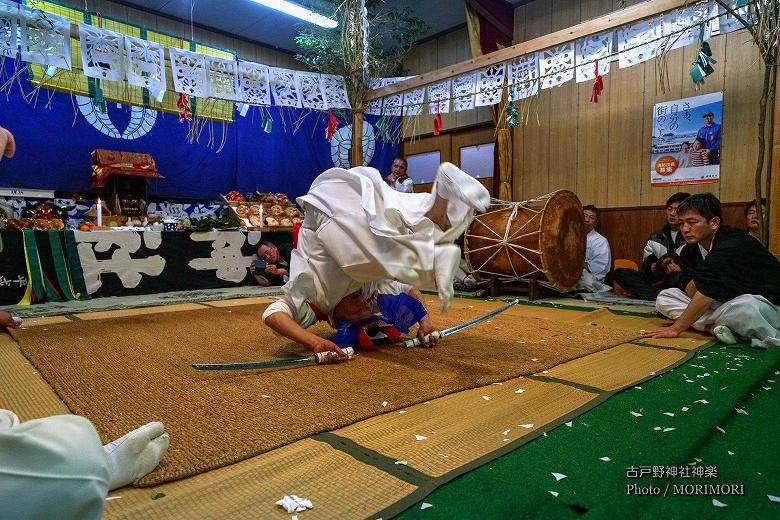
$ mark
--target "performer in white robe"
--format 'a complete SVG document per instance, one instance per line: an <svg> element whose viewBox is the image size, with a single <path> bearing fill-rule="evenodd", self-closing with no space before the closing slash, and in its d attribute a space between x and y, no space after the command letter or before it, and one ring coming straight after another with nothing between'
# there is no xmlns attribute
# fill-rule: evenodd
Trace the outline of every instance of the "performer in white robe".
<svg viewBox="0 0 780 520"><path fill-rule="evenodd" d="M328 315L343 297L379 280L392 279L417 287L437 288L442 305L446 308L453 294L452 280L460 259L460 249L454 242L473 220L475 211L485 211L490 205L490 192L478 181L448 162L440 167L431 193L400 193L387 186L376 169L361 166L347 170L335 168L326 171L315 179L308 194L297 199L306 216L299 234L297 247L292 254L289 282L283 288L287 298L296 308L311 303Z"/></svg>

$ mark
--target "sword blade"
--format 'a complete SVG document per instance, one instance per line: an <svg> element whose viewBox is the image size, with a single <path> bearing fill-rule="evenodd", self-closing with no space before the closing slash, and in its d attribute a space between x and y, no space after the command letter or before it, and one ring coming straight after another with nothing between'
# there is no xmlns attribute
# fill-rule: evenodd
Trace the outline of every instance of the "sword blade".
<svg viewBox="0 0 780 520"><path fill-rule="evenodd" d="M192 367L197 370L210 370L214 371L223 370L248 370L267 369L287 367L296 367L317 364L316 356L307 357L257 362L245 362L217 364L192 364Z"/></svg>
<svg viewBox="0 0 780 520"><path fill-rule="evenodd" d="M450 335L471 327L505 311L519 302L519 298L509 302L503 306L484 315L455 326L440 331L442 337Z"/></svg>

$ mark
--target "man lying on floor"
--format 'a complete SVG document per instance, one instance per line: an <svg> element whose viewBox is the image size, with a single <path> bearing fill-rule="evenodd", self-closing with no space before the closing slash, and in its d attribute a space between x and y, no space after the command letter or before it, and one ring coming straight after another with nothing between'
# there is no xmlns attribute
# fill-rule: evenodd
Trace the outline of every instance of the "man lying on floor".
<svg viewBox="0 0 780 520"><path fill-rule="evenodd" d="M412 287L436 287L445 310L453 295L453 277L461 256L461 249L454 243L473 220L475 211L485 211L490 203L489 191L478 181L448 162L439 167L431 193L403 193L390 189L374 168L359 167L348 170L332 167L314 180L308 193L296 200L306 215L290 263L290 280L283 288L289 321L279 316L268 322L268 313L263 320L282 335L306 345L317 352L334 352L340 356L343 352L332 341L320 342L298 330L301 324L311 325L307 310L311 305L323 316L333 319L337 305L344 305L345 297L361 293L365 307L373 306L372 295L377 292L376 284L384 284L378 294L399 295L420 293ZM427 318L418 316L422 330L433 330ZM388 280L396 280L402 284L391 289Z"/></svg>
<svg viewBox="0 0 780 520"><path fill-rule="evenodd" d="M683 262L694 267L693 279L684 291L677 289L668 289L661 292L656 301L656 309L665 316L676 321L671 326L642 333L646 337L657 338L676 337L689 327L713 333L721 342L735 344L739 338L750 339L753 346L766 347L771 345L780 346L780 262L757 241L745 232L722 225L721 203L713 194L695 194L682 202L677 209L678 216L682 222L681 229L687 244L681 252Z"/></svg>
<svg viewBox="0 0 780 520"><path fill-rule="evenodd" d="M83 417L75 415L61 415L21 422L12 411L0 409L0 501L3 518L26 519L60 518L65 519L100 519L108 491L131 484L150 472L157 466L168 447L170 440L161 422L151 422L104 446L93 425ZM18 327L20 320L15 320L7 311L0 311L0 326L6 330Z"/></svg>
<svg viewBox="0 0 780 520"><path fill-rule="evenodd" d="M341 348L352 347L373 350L373 338L378 334L392 342L396 341L402 333L407 333L412 325L419 324L417 336L423 346L433 347L436 343L436 337L427 337L436 330L424 306L422 294L416 288L391 280L368 284L341 299L330 314L325 314L313 303L307 302L298 306L288 297L276 301L267 308L262 317L264 323L278 333L291 340L304 345L314 352L328 352L323 364L343 361L346 357ZM337 331L330 341L305 330L320 321L326 321Z"/></svg>

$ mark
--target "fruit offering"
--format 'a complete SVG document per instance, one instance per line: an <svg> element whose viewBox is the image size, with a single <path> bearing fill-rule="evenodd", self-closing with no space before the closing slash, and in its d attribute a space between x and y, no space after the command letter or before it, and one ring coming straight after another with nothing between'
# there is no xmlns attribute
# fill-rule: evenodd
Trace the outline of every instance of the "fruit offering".
<svg viewBox="0 0 780 520"><path fill-rule="evenodd" d="M243 202L245 199L243 194L236 190L231 190L233 191L228 192L225 197L227 201L239 202Z"/></svg>

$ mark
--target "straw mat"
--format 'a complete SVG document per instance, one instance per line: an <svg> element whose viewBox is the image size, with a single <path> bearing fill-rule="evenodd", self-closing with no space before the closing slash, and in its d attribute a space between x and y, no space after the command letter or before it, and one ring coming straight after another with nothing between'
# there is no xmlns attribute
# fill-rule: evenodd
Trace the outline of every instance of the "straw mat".
<svg viewBox="0 0 780 520"><path fill-rule="evenodd" d="M141 481L141 485L154 485L230 464L321 432L333 430L379 414L452 393L541 371L636 338L636 331L587 324L573 327L571 323L514 315L502 315L448 338L436 349L385 348L340 365L268 372L197 372L189 366L195 362L231 362L308 355L302 348L280 339L258 323L264 305L206 308L56 324L18 331L23 352L73 412L91 419L105 443L150 420L162 420L172 437L172 445L159 467ZM442 328L479 316L498 306L500 302L461 300L444 316L432 310L433 321ZM326 336L332 331L321 325L314 330Z"/></svg>

